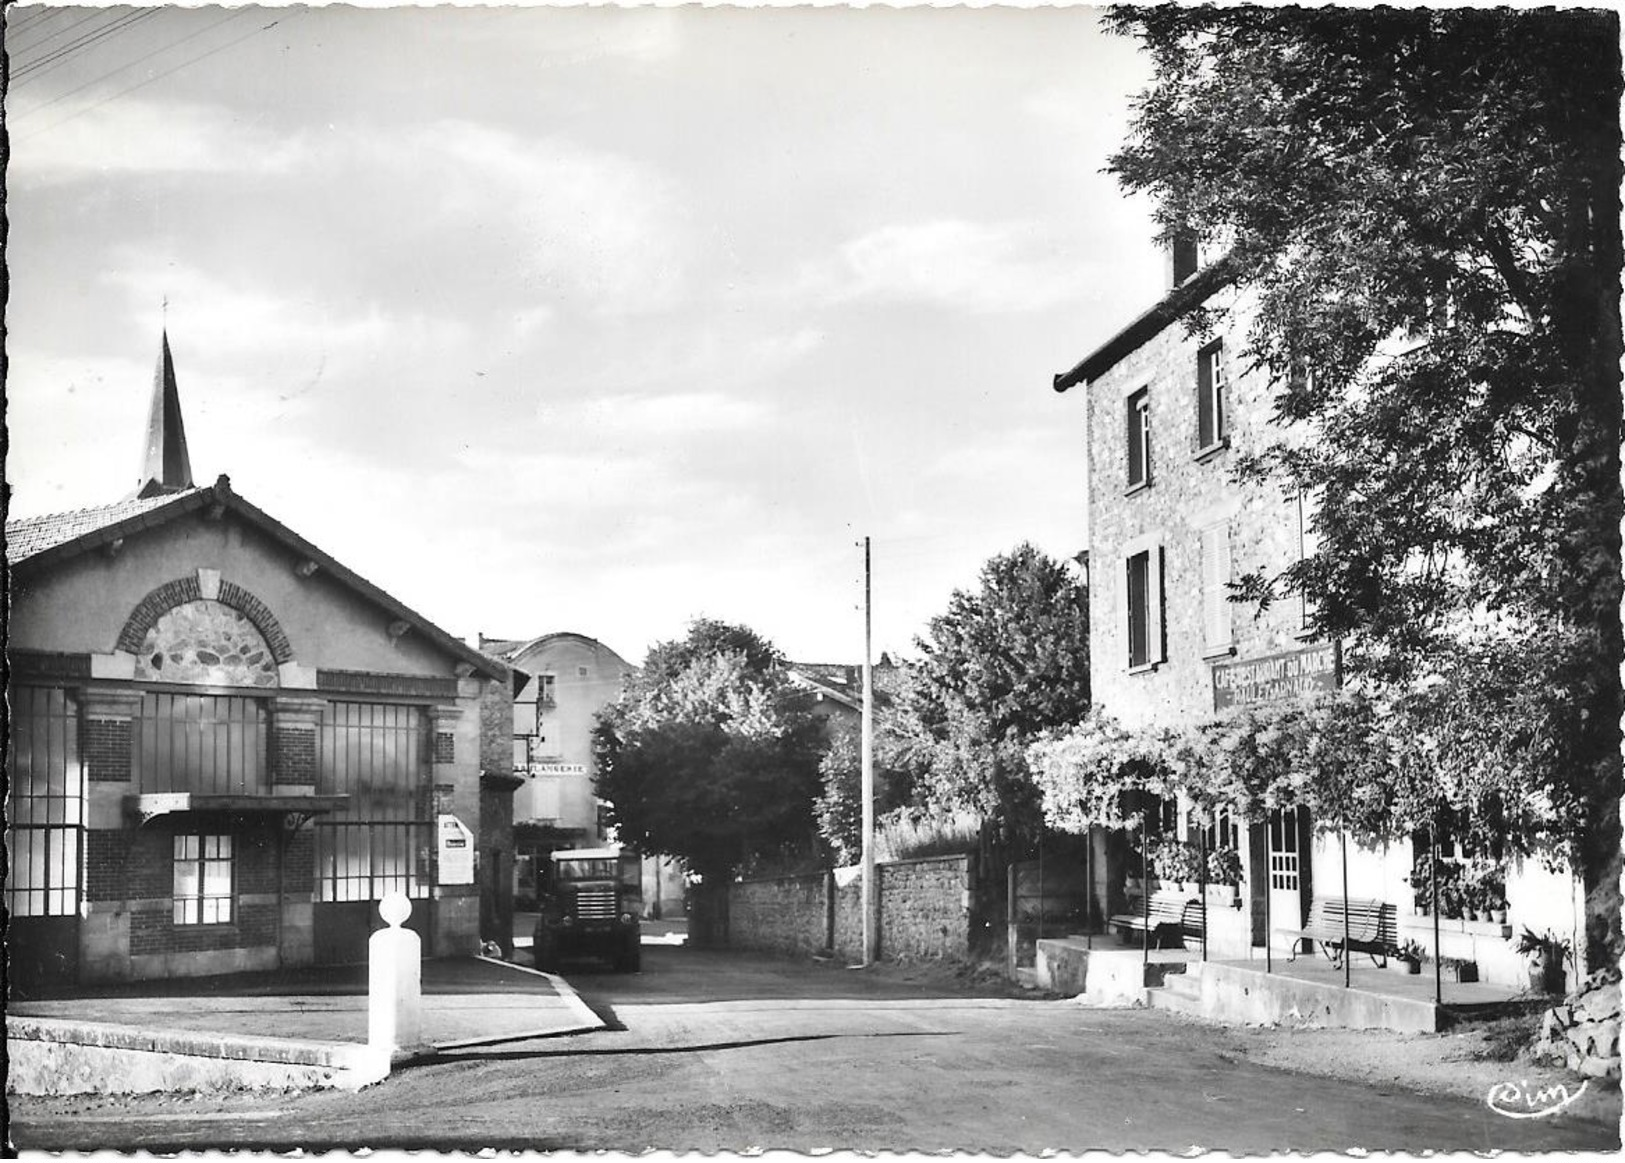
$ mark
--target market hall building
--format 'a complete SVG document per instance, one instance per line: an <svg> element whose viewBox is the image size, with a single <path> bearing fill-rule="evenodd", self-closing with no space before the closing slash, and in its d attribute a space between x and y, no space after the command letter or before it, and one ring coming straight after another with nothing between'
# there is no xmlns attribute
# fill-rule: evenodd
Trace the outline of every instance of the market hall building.
<svg viewBox="0 0 1625 1163"><path fill-rule="evenodd" d="M155 386L143 485L134 497L104 507L7 523L7 552L11 572L6 937L12 986L212 974L363 960L379 899L392 890L406 893L427 955L474 954L480 939L480 892L474 868L481 814L481 700L510 695L511 670L458 641L237 495L224 475L207 487L193 484L166 336Z"/></svg>

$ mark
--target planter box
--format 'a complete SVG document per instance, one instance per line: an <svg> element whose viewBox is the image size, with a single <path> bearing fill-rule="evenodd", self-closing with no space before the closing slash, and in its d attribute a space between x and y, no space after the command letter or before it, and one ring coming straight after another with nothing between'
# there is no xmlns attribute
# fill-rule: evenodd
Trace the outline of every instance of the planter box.
<svg viewBox="0 0 1625 1163"><path fill-rule="evenodd" d="M1476 961L1448 957L1442 959L1441 966L1445 977L1457 983L1474 983L1479 980L1478 965Z"/></svg>

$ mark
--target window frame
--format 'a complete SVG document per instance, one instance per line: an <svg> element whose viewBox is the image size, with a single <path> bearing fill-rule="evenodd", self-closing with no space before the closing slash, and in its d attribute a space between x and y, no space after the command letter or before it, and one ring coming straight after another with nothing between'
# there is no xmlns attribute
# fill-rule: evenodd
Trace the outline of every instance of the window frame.
<svg viewBox="0 0 1625 1163"><path fill-rule="evenodd" d="M1224 341L1221 337L1200 348L1197 355L1196 395L1197 399L1197 460L1204 460L1230 445L1230 386L1229 363L1226 357Z"/></svg>
<svg viewBox="0 0 1625 1163"><path fill-rule="evenodd" d="M11 713L7 726L6 776L9 783L5 843L6 870L3 900L11 919L78 916L84 891L84 839L88 810L88 777L80 732L81 703L74 692L65 688L15 682L8 692Z"/></svg>
<svg viewBox="0 0 1625 1163"><path fill-rule="evenodd" d="M1166 660L1165 560L1161 545L1149 545L1125 556L1125 620L1127 666L1130 674L1152 672ZM1137 563L1143 562L1143 571L1136 586ZM1139 589L1139 603L1135 602ZM1137 623L1140 632L1137 639Z"/></svg>
<svg viewBox="0 0 1625 1163"><path fill-rule="evenodd" d="M1318 504L1306 490L1299 488L1287 496L1295 527L1296 560L1301 563L1316 555L1319 548L1319 536L1314 527ZM1293 633L1298 639L1310 639L1316 636L1313 620L1318 610L1318 604L1299 588L1297 594L1298 624Z"/></svg>
<svg viewBox="0 0 1625 1163"><path fill-rule="evenodd" d="M171 922L178 927L232 926L237 920L237 847L233 833L186 830L174 833L172 851ZM224 892L210 891L210 871L224 866L226 887ZM192 873L193 889L183 894L181 874L183 867ZM195 842L196 854L182 852L189 842ZM193 915L188 915L188 906L193 906ZM219 851L220 846L226 848L223 856Z"/></svg>
<svg viewBox="0 0 1625 1163"><path fill-rule="evenodd" d="M1126 492L1131 494L1150 487L1153 481L1152 460L1152 423L1149 386L1144 386L1128 395L1125 402L1126 442ZM1136 477L1136 467L1140 472Z"/></svg>
<svg viewBox="0 0 1625 1163"><path fill-rule="evenodd" d="M1210 522L1200 528L1198 554L1200 574L1200 588L1202 639L1202 657L1208 659L1235 655L1233 605L1229 600L1229 587L1233 579L1232 522L1226 518Z"/></svg>

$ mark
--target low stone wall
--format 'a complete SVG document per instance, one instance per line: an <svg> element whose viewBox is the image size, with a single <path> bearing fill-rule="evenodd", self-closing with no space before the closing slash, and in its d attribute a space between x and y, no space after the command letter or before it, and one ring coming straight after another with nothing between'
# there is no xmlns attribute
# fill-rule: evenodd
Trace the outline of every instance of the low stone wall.
<svg viewBox="0 0 1625 1163"><path fill-rule="evenodd" d="M801 955L824 951L855 962L862 957L861 879L844 870L806 876L742 882L730 886L728 909L729 942L732 947ZM974 925L974 862L968 854L884 863L877 866L879 955L882 959L968 959Z"/></svg>
<svg viewBox="0 0 1625 1163"><path fill-rule="evenodd" d="M1533 1053L1536 1060L1556 1062L1587 1076L1617 1079L1621 1076L1620 1036L1621 1014L1620 971L1618 967L1608 967L1591 975L1578 993L1545 1013Z"/></svg>
<svg viewBox="0 0 1625 1163"><path fill-rule="evenodd" d="M12 1017L7 1020L8 1094L43 1095L233 1089L289 1089L334 1088L353 1090L381 1081L390 1073L389 1056L364 1045L305 1043L279 1039L252 1039L195 1033L131 1029L103 1023Z"/></svg>

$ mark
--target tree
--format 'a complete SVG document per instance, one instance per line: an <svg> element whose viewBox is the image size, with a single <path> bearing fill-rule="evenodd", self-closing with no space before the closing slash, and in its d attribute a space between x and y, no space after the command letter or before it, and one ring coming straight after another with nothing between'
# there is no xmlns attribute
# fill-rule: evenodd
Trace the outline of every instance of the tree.
<svg viewBox="0 0 1625 1163"><path fill-rule="evenodd" d="M1562 643L1569 656L1540 668L1561 681L1543 714L1578 731L1561 759L1526 772L1553 803L1574 804L1585 843L1578 864L1592 897L1591 960L1617 953L1620 766L1620 65L1618 16L1604 11L1123 7L1109 19L1149 49L1156 73L1112 168L1129 190L1152 193L1164 241L1196 234L1226 249L1219 273L1250 293L1249 356L1273 378L1278 439L1237 460L1242 480L1279 480L1318 499L1319 552L1279 574L1248 577L1243 594L1262 603L1293 589L1316 598L1320 633L1350 639L1349 669L1378 686L1449 676L1462 652L1498 651L1507 640ZM1201 310L1189 322L1199 330L1213 321Z"/></svg>
<svg viewBox="0 0 1625 1163"><path fill-rule="evenodd" d="M789 684L770 645L747 628L699 620L685 640L657 644L650 650L645 667L621 698L601 711L594 735L598 794L609 802L611 818L623 841L645 853L676 856L709 883L724 880L754 859L809 841L813 834L811 804L818 791L818 764L824 741L807 697Z"/></svg>
<svg viewBox="0 0 1625 1163"><path fill-rule="evenodd" d="M820 833L837 857L851 864L862 857L862 765L861 730L858 724L845 721L832 724L829 734L829 746L820 763L822 790L815 808ZM911 804L917 774L910 765L911 753L899 731L899 714L893 703L876 707L874 722L873 757L876 820ZM877 703L881 694L877 686Z"/></svg>
<svg viewBox="0 0 1625 1163"><path fill-rule="evenodd" d="M900 694L906 714L913 719L914 752L924 752L928 773L916 791L930 807L977 811L1008 839L1019 841L1036 835L1042 819L1038 796L1025 755L1026 746L1042 731L1078 722L1089 710L1088 587L1066 568L1029 544L985 562L977 592L954 591L947 612L932 619L918 645L923 655Z"/></svg>

